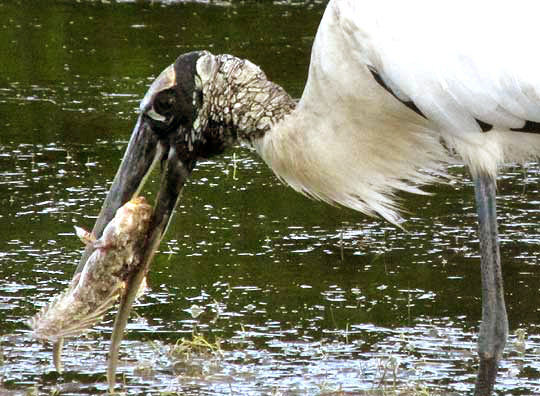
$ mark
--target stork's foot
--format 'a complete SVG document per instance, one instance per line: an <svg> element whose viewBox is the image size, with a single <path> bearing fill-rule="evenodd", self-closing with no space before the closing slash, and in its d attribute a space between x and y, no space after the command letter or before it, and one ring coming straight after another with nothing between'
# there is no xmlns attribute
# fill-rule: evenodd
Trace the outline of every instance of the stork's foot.
<svg viewBox="0 0 540 396"><path fill-rule="evenodd" d="M506 312L503 306L495 305L489 315L484 315L483 321L478 339L478 351L480 362L476 383L474 396L491 396L495 385L500 359L502 358L503 352L506 342L508 331L508 325Z"/></svg>
<svg viewBox="0 0 540 396"><path fill-rule="evenodd" d="M499 362L497 358L487 358L489 359L480 358L480 364L476 382L474 396L489 396L492 394L498 370L498 366Z"/></svg>

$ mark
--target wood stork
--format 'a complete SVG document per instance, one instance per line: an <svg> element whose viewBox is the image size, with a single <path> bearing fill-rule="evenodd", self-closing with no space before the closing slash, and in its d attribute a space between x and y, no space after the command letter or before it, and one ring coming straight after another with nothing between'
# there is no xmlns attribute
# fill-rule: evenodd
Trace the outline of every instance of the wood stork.
<svg viewBox="0 0 540 396"><path fill-rule="evenodd" d="M318 29L313 46L308 80L300 101L296 104L282 88L268 80L263 72L251 62L228 55L216 55L203 51L184 54L162 72L150 87L140 105L140 114L124 157L93 231L99 236L116 209L136 194L153 165L160 161L165 164L153 219L152 231L145 246L140 249L141 271L133 280L117 317L111 345L109 385L114 386L116 352L125 326L133 296L169 221L184 184L199 159L217 155L238 140L255 149L278 177L298 191L316 199L349 207L370 215L379 215L394 224L402 222L394 194L400 191L420 193L419 187L443 174L449 150L458 155L469 168L474 179L479 226L482 284L482 321L478 339L479 367L475 395L492 394L498 366L509 330L503 292L495 202L497 169L506 162L523 161L540 155L540 135L533 133L540 119L540 55L536 48L540 30L535 19L540 7L531 1L516 0L510 3L489 0L440 2L413 0L405 2L396 1L330 0Z"/></svg>

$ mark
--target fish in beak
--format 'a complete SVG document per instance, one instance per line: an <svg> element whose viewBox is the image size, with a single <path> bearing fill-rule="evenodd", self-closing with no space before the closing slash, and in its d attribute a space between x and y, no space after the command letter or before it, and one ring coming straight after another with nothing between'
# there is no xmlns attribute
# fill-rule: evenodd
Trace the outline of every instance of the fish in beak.
<svg viewBox="0 0 540 396"><path fill-rule="evenodd" d="M103 316L117 301L124 293L126 281L134 272L138 272L140 245L146 242L153 210L143 197L136 197L118 209L113 219L108 223L99 239L77 226L76 233L85 244L92 245L95 249L86 262L83 271L76 274L65 291L57 295L27 322L35 338L55 343L53 359L57 371L62 372L61 355L62 338L76 336L81 334L101 320Z"/></svg>

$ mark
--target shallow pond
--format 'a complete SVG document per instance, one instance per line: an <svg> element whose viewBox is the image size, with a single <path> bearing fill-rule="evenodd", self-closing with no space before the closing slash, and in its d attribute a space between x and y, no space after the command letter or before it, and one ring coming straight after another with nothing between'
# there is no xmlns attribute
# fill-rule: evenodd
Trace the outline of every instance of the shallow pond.
<svg viewBox="0 0 540 396"><path fill-rule="evenodd" d="M432 196L403 196L403 205L409 212L405 231L354 212L311 201L283 186L255 155L239 147L214 160L198 165L149 274L150 291L137 303L121 352L118 382L127 394L237 395L360 395L373 390L427 389L433 394L464 394L472 389L477 365L475 343L481 311L479 265L472 187L465 169L457 166L450 169L457 181L428 188ZM73 225L91 228L122 155L136 118L138 103L152 79L181 53L203 48L249 58L298 98L306 78L310 48L325 2L309 1L182 2L0 1L0 225L0 394L50 394L77 395L105 393L106 356L113 315L83 338L68 341L64 352L65 372L61 376L52 369L51 347L30 339L24 321L68 284L83 249L74 234ZM508 168L499 179L499 209L506 291L511 333L497 386L500 395L540 395L540 296L538 263L540 234L540 165L533 163L524 168Z"/></svg>

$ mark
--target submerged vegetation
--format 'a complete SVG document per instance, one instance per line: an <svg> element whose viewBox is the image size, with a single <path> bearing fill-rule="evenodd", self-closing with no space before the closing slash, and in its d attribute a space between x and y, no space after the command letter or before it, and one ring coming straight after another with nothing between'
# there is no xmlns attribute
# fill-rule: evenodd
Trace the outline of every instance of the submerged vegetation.
<svg viewBox="0 0 540 396"><path fill-rule="evenodd" d="M165 355L170 362L170 366L180 382L194 380L211 383L219 377L231 386L231 395L241 394L234 391L233 386L238 379L234 375L224 378L233 371L230 364L231 356L245 351L231 351L223 348L224 341L217 337L212 342L202 333L194 332L191 338L181 338L173 345L161 347L154 342L150 342L150 346L157 353ZM403 376L400 360L393 355L379 360L374 378L365 378L366 383L371 383L370 389L361 391L345 390L339 385L323 376L316 382L316 396L440 396L444 394L439 390L431 390L420 382L406 380L406 374ZM312 396L313 390L300 391L296 389L288 390L282 386L277 386L272 389L266 389L265 385L261 384L261 395L276 396L300 395ZM238 372L244 377L256 374L257 367L251 366L247 360L245 368L241 368L242 362L238 362L239 368ZM306 350L304 354L318 355L324 346L316 345L312 351ZM184 394L180 392L169 391L160 393L160 396L172 396ZM139 374L144 375L149 373L144 369L138 369ZM138 364L140 368L145 367L151 370L147 364Z"/></svg>
<svg viewBox="0 0 540 396"><path fill-rule="evenodd" d="M170 361L172 369L180 382L186 379L195 379L205 382L214 382L218 376L231 370L228 362L230 355L238 352L223 350L223 342L219 337L210 342L203 333L194 332L191 338L181 338L174 344L163 348L150 341L150 346L154 351L164 354ZM317 384L316 396L437 396L443 394L436 391L432 392L422 384L406 383L401 377L399 360L394 357L379 360L377 379L372 389L363 391L347 391L321 378ZM280 386L260 393L269 396L312 395L311 391L300 392L296 390L289 391ZM141 376L147 375L150 368L147 364L139 363L137 371ZM160 393L160 396L181 396L182 392L167 391ZM236 395L232 386L235 380L232 375L228 380L231 385L231 395ZM249 371L243 371L242 376L250 375ZM320 351L316 350L312 351L314 355ZM373 383L373 378L365 379Z"/></svg>

